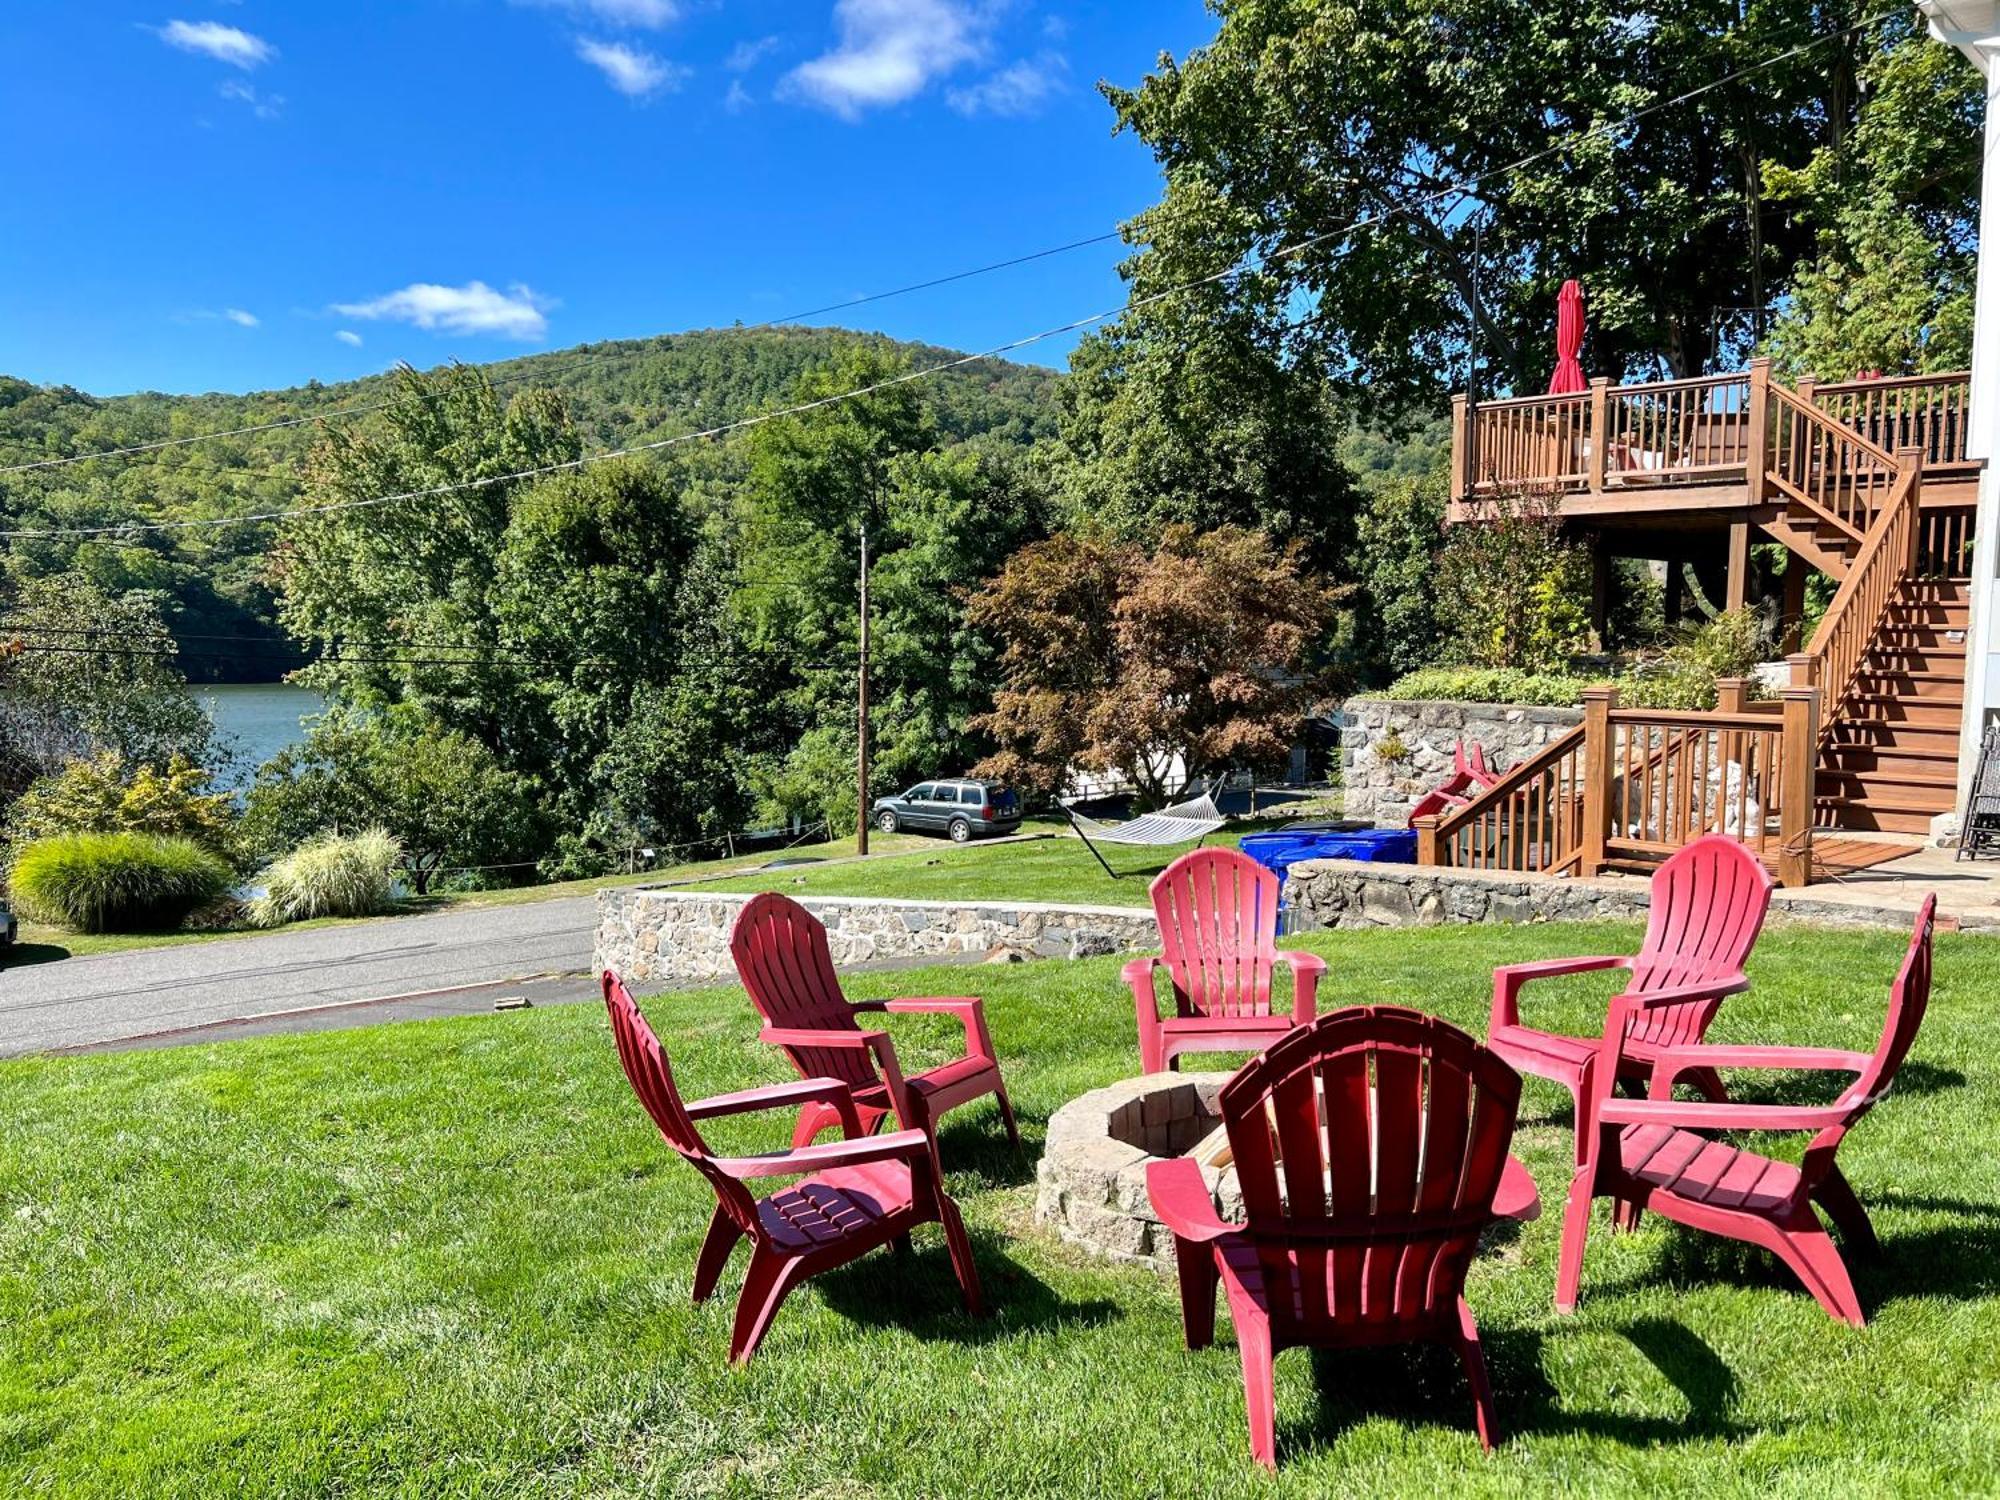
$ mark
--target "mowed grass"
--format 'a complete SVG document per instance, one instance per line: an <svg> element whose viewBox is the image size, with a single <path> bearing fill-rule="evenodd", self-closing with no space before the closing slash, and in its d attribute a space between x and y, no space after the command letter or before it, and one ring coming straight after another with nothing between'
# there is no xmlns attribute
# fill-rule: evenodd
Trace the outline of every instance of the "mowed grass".
<svg viewBox="0 0 2000 1500"><path fill-rule="evenodd" d="M831 1496L1965 1493L2000 1485L2000 1079L1993 1061L2000 969L1991 940L1942 937L1932 1011L1897 1092L1851 1135L1840 1160L1875 1215L1887 1256L1857 1276L1871 1327L1836 1325L1764 1255L1650 1219L1636 1236L1612 1237L1600 1206L1577 1315L1550 1308L1569 1146L1566 1096L1529 1079L1518 1143L1549 1203L1543 1219L1488 1245L1469 1284L1496 1380L1504 1446L1482 1456L1457 1364L1441 1349L1282 1355L1278 1362L1280 1473L1271 1479L1249 1464L1237 1359L1225 1314L1215 1348L1186 1352L1169 1279L1088 1259L1033 1227L1033 1170L1048 1114L1077 1093L1135 1070L1133 1022L1115 959L855 976L855 994L983 991L1029 1143L1010 1153L989 1103L953 1116L942 1141L951 1186L967 1213L993 1317L962 1314L937 1230L920 1231L914 1257L874 1256L795 1293L747 1371L724 1365L741 1252L712 1304L689 1303L690 1271L713 1198L653 1133L619 1072L601 1013L594 1005L130 1055L0 1065L0 1495ZM1322 1002L1412 1002L1481 1031L1494 962L1629 947L1634 928L1602 924L1338 933L1306 940L1331 961ZM1715 1037L1870 1046L1903 938L1781 925L1764 936L1750 993L1727 1002ZM723 988L648 1002L689 1098L788 1076L739 993ZM1533 1007L1544 1023L1589 1031L1607 994L1601 976L1550 986ZM728 1151L781 1146L787 1119L718 1124L711 1140ZM906 1057L940 1057L952 1028L917 1017L895 1023ZM1760 1081L1756 1098L1813 1095L1810 1079Z"/></svg>

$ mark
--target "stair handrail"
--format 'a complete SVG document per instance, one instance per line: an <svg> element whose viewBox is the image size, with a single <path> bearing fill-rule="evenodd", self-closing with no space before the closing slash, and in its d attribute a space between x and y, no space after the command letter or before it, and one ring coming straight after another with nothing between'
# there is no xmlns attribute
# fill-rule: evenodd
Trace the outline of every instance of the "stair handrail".
<svg viewBox="0 0 2000 1500"><path fill-rule="evenodd" d="M1854 689L1869 652L1902 585L1915 575L1920 534L1922 450L1907 447L1894 456L1898 471L1890 501L1878 514L1805 651L1791 658L1793 686L1821 688L1824 709L1819 735L1822 743L1828 739L1839 709Z"/></svg>
<svg viewBox="0 0 2000 1500"><path fill-rule="evenodd" d="M1420 817L1412 823L1418 833L1418 863L1423 866L1450 863L1449 854L1459 833L1469 827L1477 827L1485 816L1495 813L1518 794L1584 749L1587 725L1579 723L1514 765L1463 805L1445 814ZM1569 809L1554 805L1555 799L1544 799L1541 818L1549 822L1550 855L1536 868L1547 874L1574 868L1581 854L1580 820L1568 816ZM1569 794L1581 799L1582 788L1580 784ZM1520 864L1507 867L1527 870L1524 854Z"/></svg>
<svg viewBox="0 0 2000 1500"><path fill-rule="evenodd" d="M1858 543L1864 540L1876 522L1900 473L1899 458L1822 409L1809 393L1796 393L1773 381L1768 391L1771 426L1766 445L1767 480Z"/></svg>

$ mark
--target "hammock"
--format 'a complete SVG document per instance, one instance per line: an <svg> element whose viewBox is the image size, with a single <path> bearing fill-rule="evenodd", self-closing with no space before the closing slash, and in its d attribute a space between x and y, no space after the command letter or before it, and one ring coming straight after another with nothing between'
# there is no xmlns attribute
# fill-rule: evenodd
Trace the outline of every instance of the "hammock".
<svg viewBox="0 0 2000 1500"><path fill-rule="evenodd" d="M1065 804L1058 804L1099 862L1115 878L1119 878L1096 848L1093 839L1109 843L1140 846L1167 846L1197 840L1221 828L1227 820L1207 791L1201 795L1119 824L1107 825L1077 813Z"/></svg>

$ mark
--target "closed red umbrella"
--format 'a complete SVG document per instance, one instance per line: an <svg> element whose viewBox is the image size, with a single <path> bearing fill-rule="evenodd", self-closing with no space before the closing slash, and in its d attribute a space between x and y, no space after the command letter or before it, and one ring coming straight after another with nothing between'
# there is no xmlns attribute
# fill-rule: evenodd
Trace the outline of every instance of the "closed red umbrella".
<svg viewBox="0 0 2000 1500"><path fill-rule="evenodd" d="M1547 392L1552 395L1581 393L1587 389L1587 382L1579 360L1584 331L1583 293L1579 281L1565 280L1559 294L1556 338L1558 358Z"/></svg>

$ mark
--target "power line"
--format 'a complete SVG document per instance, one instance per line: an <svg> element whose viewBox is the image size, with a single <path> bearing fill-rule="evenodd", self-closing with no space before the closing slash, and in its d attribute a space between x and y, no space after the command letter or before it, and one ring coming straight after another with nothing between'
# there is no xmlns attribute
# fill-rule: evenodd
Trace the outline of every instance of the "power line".
<svg viewBox="0 0 2000 1500"><path fill-rule="evenodd" d="M68 537L179 530L270 521L367 509L548 477L600 463L723 436L870 395L1011 352L1151 306L1188 291L1237 279L1272 261L1296 258L1309 250L1450 199L1459 198L1598 137L1629 129L1635 123L1795 58L1831 41L1904 13L1900 6L1828 31L1784 51L1622 116L1572 133L1568 138L1488 171L1452 182L1403 204L1396 204L1270 252L1262 262L1232 267L1172 285L1123 304L970 354L910 371L843 392L693 432L509 473L403 491L356 500L287 508L231 518L210 518L92 527L0 530L0 537Z"/></svg>
<svg viewBox="0 0 2000 1500"><path fill-rule="evenodd" d="M0 476L46 470L84 462L141 455L213 440L254 435L293 428L313 422L352 418L411 404L408 398L397 398L334 411L311 413L233 428L72 455L0 466ZM754 332L967 280L1120 238L1120 231L1112 230L957 272L725 330L735 332ZM622 351L596 348L512 373L489 377L494 386L522 380L543 381L556 372L616 356ZM261 468L239 472L278 472L274 469Z"/></svg>

